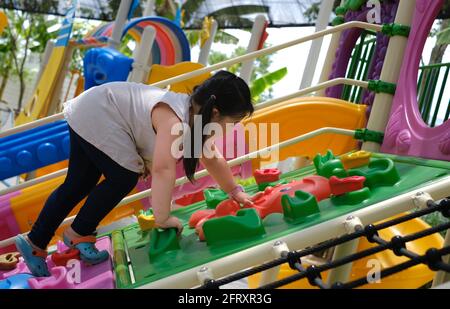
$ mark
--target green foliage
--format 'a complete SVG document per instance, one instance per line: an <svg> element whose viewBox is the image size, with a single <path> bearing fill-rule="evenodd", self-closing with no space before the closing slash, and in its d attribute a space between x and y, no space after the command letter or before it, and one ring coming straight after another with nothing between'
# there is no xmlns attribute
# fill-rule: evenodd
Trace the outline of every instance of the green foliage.
<svg viewBox="0 0 450 309"><path fill-rule="evenodd" d="M200 31L198 30L192 30L188 31L185 31L187 38L191 47L191 48L195 46L199 42L200 38Z"/></svg>
<svg viewBox="0 0 450 309"><path fill-rule="evenodd" d="M155 9L156 15L161 16L167 18L171 20L174 20L176 12L176 5L174 1L172 0L164 0L162 1L156 1L155 4Z"/></svg>
<svg viewBox="0 0 450 309"><path fill-rule="evenodd" d="M232 44L236 45L239 43L239 39L223 30L218 30L214 38L214 43ZM201 30L186 30L185 33L187 37L190 44L191 48L198 44L199 44Z"/></svg>
<svg viewBox="0 0 450 309"><path fill-rule="evenodd" d="M212 51L209 58L209 62L211 65L233 58L246 54L246 48L239 46L234 50L230 56L227 55L219 51ZM270 56L265 55L258 58L255 61L254 69L250 80L252 81L261 76L268 73L268 68L272 62L270 59ZM236 73L239 71L243 64L239 63L234 65L233 65L227 69L231 72Z"/></svg>
<svg viewBox="0 0 450 309"><path fill-rule="evenodd" d="M9 78L17 78L20 84L20 92L18 96L17 107L16 113L21 109L25 89L34 75L26 65L28 59L31 53L40 54L44 52L46 45L49 40L55 40L58 34L60 27L53 27L61 23L64 17L49 17L49 15L35 14L21 11L5 10L9 21L9 26L4 32L0 38L0 79L4 85ZM77 21L73 23L72 39L82 39L93 27L91 24L84 21ZM83 63L83 59L86 49L75 48L70 67L70 69L82 70ZM0 100L2 93L2 88L0 84ZM49 0L48 5L51 4Z"/></svg>
<svg viewBox="0 0 450 309"><path fill-rule="evenodd" d="M230 44L234 44L234 45L238 44L239 40L238 38L230 34L225 31L218 31L215 37L214 42L217 43Z"/></svg>
<svg viewBox="0 0 450 309"><path fill-rule="evenodd" d="M87 23L83 21L74 21L71 38L73 40L78 40L84 38L89 32L95 28L95 26L91 24ZM70 63L70 69L74 70L83 71L83 60L85 54L88 49L82 48L76 48L73 53L71 62ZM63 20L59 20L60 23Z"/></svg>
<svg viewBox="0 0 450 309"><path fill-rule="evenodd" d="M119 49L120 52L124 55L131 58L133 53L133 51L130 47L130 42L134 42L136 44L135 40L130 36L128 35L122 39L120 48Z"/></svg>
<svg viewBox="0 0 450 309"><path fill-rule="evenodd" d="M35 24L35 29L28 34L32 37L31 38L30 51L34 53L43 53L45 48L46 42L50 40L55 38L57 34L56 32L49 33L47 30L48 28L53 26L58 23L57 19L50 20L46 20L44 15L34 14L32 20Z"/></svg>
<svg viewBox="0 0 450 309"><path fill-rule="evenodd" d="M273 55L264 55L256 59L250 80L250 88L253 88L252 96L256 104L257 103L262 102L272 98L272 86L286 75L287 69L285 68L269 73L268 69L272 62L270 58ZM234 50L230 56L229 56L222 52L218 51L211 51L209 58L209 64L211 65L246 54L246 48L239 46ZM239 63L226 68L226 69L233 73L237 74L243 65ZM266 43L264 47L267 47ZM254 83L256 80L256 86Z"/></svg>
<svg viewBox="0 0 450 309"><path fill-rule="evenodd" d="M224 53L217 51L211 51L209 57L209 64L211 65L222 62L231 58ZM227 69L231 71L230 67L229 69L228 67ZM235 68L234 71L236 71Z"/></svg>
<svg viewBox="0 0 450 309"><path fill-rule="evenodd" d="M449 222L449 219L445 218L440 212L433 212L433 213L426 215L420 218L423 220L431 226L433 227L435 226ZM445 237L445 232L447 231L444 231L440 232L441 236Z"/></svg>
<svg viewBox="0 0 450 309"><path fill-rule="evenodd" d="M435 44L442 45L449 45L450 43L450 27L447 28L443 30L438 33L437 34L437 43Z"/></svg>
<svg viewBox="0 0 450 309"><path fill-rule="evenodd" d="M283 68L269 73L268 73L253 81L251 87L251 92L253 101L257 102L260 101L260 97L265 91L269 89L275 84L286 76L288 71L286 67Z"/></svg>
<svg viewBox="0 0 450 309"><path fill-rule="evenodd" d="M4 31L2 35L0 37L0 76L3 77L11 67L12 65L12 58L10 54L13 46L9 43L9 39L7 36L7 31Z"/></svg>
<svg viewBox="0 0 450 309"><path fill-rule="evenodd" d="M226 27L229 25L241 25L239 29L250 29L253 25L253 21L245 16L251 14L260 13L264 13L268 14L269 10L268 6L256 5L242 5L240 6L232 6L221 9L214 12L210 15L216 19L220 25L224 25Z"/></svg>
<svg viewBox="0 0 450 309"><path fill-rule="evenodd" d="M438 36L438 41L439 39L439 35L447 29L448 29L449 21L450 20L437 20L436 26L431 29L429 35L429 37L434 37ZM439 42L436 43L439 44Z"/></svg>
<svg viewBox="0 0 450 309"><path fill-rule="evenodd" d="M0 53L0 76L5 84L10 77L17 77L20 84L20 91L17 103L19 110L21 106L25 89L30 77L30 72L25 65L31 53L42 53L48 40L56 38L57 32L47 32L48 27L53 25L58 21L52 20L47 20L45 15L37 14L32 14L27 12L8 10L4 10L8 18L8 26L5 30L1 38L1 43L2 47Z"/></svg>
<svg viewBox="0 0 450 309"><path fill-rule="evenodd" d="M310 22L311 23L316 21L319 13L321 1L319 0L317 2L313 3L312 4L309 8L305 8L303 15L307 18L308 22ZM336 0L334 1L333 10L335 10L340 5L341 1L340 0Z"/></svg>
<svg viewBox="0 0 450 309"><path fill-rule="evenodd" d="M309 8L305 10L303 14L307 19L310 23L315 21L316 20L319 13L320 7L320 2L316 2L318 3L313 3Z"/></svg>
<svg viewBox="0 0 450 309"><path fill-rule="evenodd" d="M185 22L190 20L191 18L192 13L197 11L197 10L205 0L188 0L184 2L182 6L182 10L184 10L184 20ZM156 2L158 4L156 5L162 5L160 4L164 1L160 0Z"/></svg>

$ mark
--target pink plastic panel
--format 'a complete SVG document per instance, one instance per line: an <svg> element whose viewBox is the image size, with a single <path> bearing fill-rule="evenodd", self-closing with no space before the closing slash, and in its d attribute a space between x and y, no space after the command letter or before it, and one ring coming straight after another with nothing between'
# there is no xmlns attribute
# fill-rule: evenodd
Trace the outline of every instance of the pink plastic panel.
<svg viewBox="0 0 450 309"><path fill-rule="evenodd" d="M49 254L47 258L47 264L52 275L51 277L33 278L28 280L29 284L32 289L65 289L69 288L82 289L113 289L115 286L115 279L111 259L99 264L89 266L80 261L80 284L75 281L76 277L74 275L74 266L65 267L61 266L55 266ZM21 273L30 273L26 265L20 257L21 261L17 265L16 269L8 272L0 272L0 280ZM96 245L99 250L107 250L112 257L112 245L109 237L103 237L98 239ZM62 252L68 249L62 242L57 242L57 251Z"/></svg>
<svg viewBox="0 0 450 309"><path fill-rule="evenodd" d="M425 124L418 109L417 92L417 80L420 60L425 43L433 23L443 3L443 0L417 0L410 34L396 92L394 99L389 121L386 130L385 139L381 149L382 152L419 157L450 161L450 121L447 121L439 127L431 128Z"/></svg>
<svg viewBox="0 0 450 309"><path fill-rule="evenodd" d="M6 194L0 197L0 240L6 239L10 237L14 236L20 233L20 230L15 217L11 209L11 205L10 201L12 197L19 195L22 191L17 191L12 193ZM11 245L0 249L0 254L15 251L15 246Z"/></svg>

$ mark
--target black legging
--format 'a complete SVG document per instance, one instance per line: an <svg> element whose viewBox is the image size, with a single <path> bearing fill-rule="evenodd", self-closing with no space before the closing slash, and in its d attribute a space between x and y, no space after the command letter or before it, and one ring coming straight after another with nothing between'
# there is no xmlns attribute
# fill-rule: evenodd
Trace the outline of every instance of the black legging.
<svg viewBox="0 0 450 309"><path fill-rule="evenodd" d="M44 250L54 235L55 231L76 205L88 196L86 201L80 210L71 226L75 232L83 236L91 235L96 229L102 219L134 188L140 175L121 166L101 151L86 141L69 128L70 136L70 155L67 175L63 184L58 187L48 198L37 220L28 236L33 243ZM102 174L106 179L97 184Z"/></svg>

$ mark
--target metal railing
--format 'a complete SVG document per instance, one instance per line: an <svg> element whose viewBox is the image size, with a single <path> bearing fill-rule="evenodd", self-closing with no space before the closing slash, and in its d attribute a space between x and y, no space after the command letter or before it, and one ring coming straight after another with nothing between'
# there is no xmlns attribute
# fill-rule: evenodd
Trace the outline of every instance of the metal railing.
<svg viewBox="0 0 450 309"><path fill-rule="evenodd" d="M364 30L359 39L359 43L355 45L346 73L346 78L362 81L367 81L369 69L372 61L376 46L376 34L375 32ZM363 88L355 86L345 85L343 89L341 99L355 103L361 103L363 91Z"/></svg>
<svg viewBox="0 0 450 309"><path fill-rule="evenodd" d="M417 90L418 96L419 110L425 123L431 127L437 126L448 120L450 115L450 91L446 86L450 71L450 63L444 63L442 64L434 64L420 67L419 72L419 76Z"/></svg>
<svg viewBox="0 0 450 309"><path fill-rule="evenodd" d="M450 91L447 86L450 70L450 63L442 63L423 66L419 67L419 77L417 87L419 110L425 123L431 127L439 126L450 118ZM376 46L376 33L368 30L364 30L358 42L353 49L351 58L347 68L346 77L348 79L363 81L367 81L367 75L372 61ZM341 97L341 99L354 103L361 103L364 88L354 85L344 85Z"/></svg>

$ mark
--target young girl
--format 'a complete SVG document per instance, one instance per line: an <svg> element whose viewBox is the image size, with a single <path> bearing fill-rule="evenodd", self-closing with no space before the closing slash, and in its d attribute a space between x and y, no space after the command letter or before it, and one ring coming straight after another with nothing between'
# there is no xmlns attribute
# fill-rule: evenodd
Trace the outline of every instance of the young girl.
<svg viewBox="0 0 450 309"><path fill-rule="evenodd" d="M71 148L67 175L64 183L51 194L29 234L24 237L20 235L16 238L16 245L34 276L50 276L45 260L47 254L45 250L58 227L70 212L83 198L88 197L72 224L63 232L63 241L68 247L79 249L81 260L94 265L109 258L107 251L98 251L95 245L95 232L99 223L135 186L140 176L150 173L152 177L152 202L156 225L161 228L177 228L181 233L182 225L178 218L170 215L171 198L175 182L176 157L172 152L172 145L181 136L172 133L172 127L185 123L191 127L191 150L194 150L196 140L203 145L209 136L194 136L203 130L193 129L195 116L201 116L202 129L209 123L217 123L223 128L229 123L236 123L253 113L250 91L244 80L227 71L220 71L196 88L191 96L172 92L147 85L127 82L115 82L92 88L65 104L64 114L69 126ZM252 203L252 198L235 183L230 170L224 158L215 152L215 156L202 156L200 160L224 191L241 204ZM200 158L185 156L183 160L185 175L192 181ZM101 174L105 179L98 184Z"/></svg>

